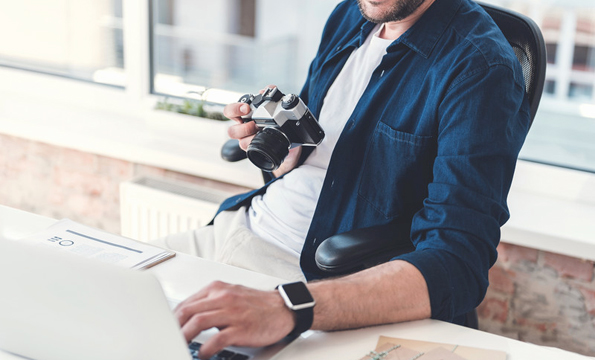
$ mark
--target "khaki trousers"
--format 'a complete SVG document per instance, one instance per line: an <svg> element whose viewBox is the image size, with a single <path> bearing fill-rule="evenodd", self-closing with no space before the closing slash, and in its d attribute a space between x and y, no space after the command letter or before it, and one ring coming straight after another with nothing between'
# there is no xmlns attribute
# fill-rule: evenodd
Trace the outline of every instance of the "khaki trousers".
<svg viewBox="0 0 595 360"><path fill-rule="evenodd" d="M253 234L246 224L246 208L243 207L236 211L223 211L215 218L214 225L204 227L184 233L175 234L152 241L154 245L218 262L223 263L292 281L306 281L300 268L299 261L299 254L294 254L289 250L284 249L279 245L267 241Z"/></svg>

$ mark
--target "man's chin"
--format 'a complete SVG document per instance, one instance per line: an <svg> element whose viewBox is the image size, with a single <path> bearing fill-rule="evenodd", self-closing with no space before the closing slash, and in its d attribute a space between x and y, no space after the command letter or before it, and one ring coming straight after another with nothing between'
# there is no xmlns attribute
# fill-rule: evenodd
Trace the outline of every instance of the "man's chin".
<svg viewBox="0 0 595 360"><path fill-rule="evenodd" d="M379 4L375 1L371 2L364 0L360 0L360 11L365 19L372 22L377 23L384 23L383 18L385 14L379 9Z"/></svg>
<svg viewBox="0 0 595 360"><path fill-rule="evenodd" d="M399 21L407 18L424 3L425 0L358 0L358 5L363 17L367 20L376 23L381 23Z"/></svg>

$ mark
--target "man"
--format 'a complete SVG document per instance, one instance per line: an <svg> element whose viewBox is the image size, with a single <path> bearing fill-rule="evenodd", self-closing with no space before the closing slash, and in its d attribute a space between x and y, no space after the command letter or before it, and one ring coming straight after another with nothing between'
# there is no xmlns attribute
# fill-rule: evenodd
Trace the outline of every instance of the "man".
<svg viewBox="0 0 595 360"><path fill-rule="evenodd" d="M518 154L531 120L520 67L508 44L488 15L470 0L348 0L338 5L327 22L318 51L301 95L328 135L318 148L294 149L276 173L277 179L256 191L226 201L209 232L223 232L224 241L201 241L198 231L191 239L172 238L165 243L197 254L214 253L223 261L265 272L271 258L275 276L297 279L303 274L309 280L325 277L314 265L314 253L321 240L342 232L399 221L411 223L411 240L417 249L379 266L342 278L309 282L307 288L315 301L312 328L322 330L343 329L433 317L459 323L462 315L479 305L488 286L487 273L495 261L500 227L508 218L506 199ZM213 325L222 331L202 346L201 356L207 358L227 345L258 346L274 343L293 331L302 319L288 308L277 291L261 291L215 282L180 304L175 311L187 340ZM245 150L256 130L252 123L241 124L241 116L247 114L246 104L228 104L225 114L239 123L229 130ZM235 252L249 252L248 259L235 260ZM217 250L237 237L243 238L223 251Z"/></svg>

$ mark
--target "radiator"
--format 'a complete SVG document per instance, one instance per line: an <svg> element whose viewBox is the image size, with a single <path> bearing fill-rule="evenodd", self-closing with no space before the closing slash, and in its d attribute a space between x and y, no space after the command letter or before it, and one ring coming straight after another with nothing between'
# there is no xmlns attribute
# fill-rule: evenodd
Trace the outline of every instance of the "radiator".
<svg viewBox="0 0 595 360"><path fill-rule="evenodd" d="M142 177L134 180L120 183L120 190L121 232L123 236L142 241L146 241L175 233L182 232L197 228L207 224L213 217L220 203L231 194L192 184L162 180L149 177Z"/></svg>

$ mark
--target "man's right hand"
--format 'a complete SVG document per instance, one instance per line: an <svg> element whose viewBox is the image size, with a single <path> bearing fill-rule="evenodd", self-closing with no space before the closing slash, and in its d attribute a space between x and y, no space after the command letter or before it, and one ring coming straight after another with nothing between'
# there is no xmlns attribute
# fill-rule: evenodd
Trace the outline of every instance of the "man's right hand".
<svg viewBox="0 0 595 360"><path fill-rule="evenodd" d="M258 131L257 127L253 121L245 122L241 117L250 113L250 106L247 104L238 102L226 105L223 112L226 117L238 123L228 128L228 134L230 138L239 140L239 145L242 150L246 151L250 143ZM272 173L277 177L280 176L291 170L296 166L301 154L301 146L295 147L297 148L290 149L289 154L279 168ZM259 92L262 93L267 89L264 89ZM275 87L273 84L268 87Z"/></svg>
<svg viewBox="0 0 595 360"><path fill-rule="evenodd" d="M238 123L228 128L228 133L230 138L239 140L240 147L245 151L258 130L254 122L250 121L245 123L241 117L250 113L250 106L246 103L235 103L229 104L224 108L223 115Z"/></svg>

